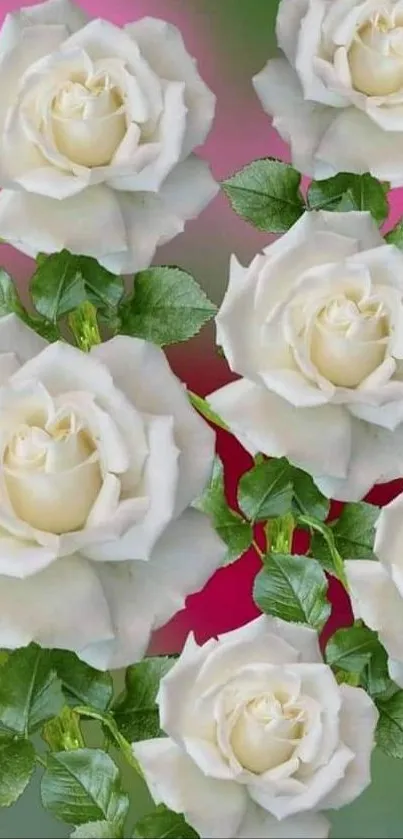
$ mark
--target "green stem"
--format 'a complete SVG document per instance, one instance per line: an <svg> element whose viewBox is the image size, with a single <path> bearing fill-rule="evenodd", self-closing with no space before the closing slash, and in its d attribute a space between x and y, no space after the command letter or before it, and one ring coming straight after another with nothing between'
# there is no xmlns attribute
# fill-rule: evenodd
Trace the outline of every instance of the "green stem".
<svg viewBox="0 0 403 839"><path fill-rule="evenodd" d="M327 525L307 515L300 515L298 518L298 523L308 527L312 530L315 530L321 534L328 548L331 557L334 570L334 574L343 585L347 592L348 588L347 578L345 573L343 560L337 549L332 531Z"/></svg>
<svg viewBox="0 0 403 839"><path fill-rule="evenodd" d="M130 743L126 739L120 732L113 718L110 714L99 712L86 706L78 706L74 708L75 713L81 716L97 720L105 726L112 736L116 744L119 748L130 766L136 771L139 776L143 778L143 773L141 768L133 753Z"/></svg>
<svg viewBox="0 0 403 839"><path fill-rule="evenodd" d="M35 760L38 764L39 765L44 768L47 768L47 764L45 760L37 753L35 755Z"/></svg>
<svg viewBox="0 0 403 839"><path fill-rule="evenodd" d="M253 540L252 545L256 552L263 561L265 554L261 549L256 541L257 540Z"/></svg>
<svg viewBox="0 0 403 839"><path fill-rule="evenodd" d="M77 345L83 352L89 352L93 346L100 344L102 341L98 326L96 309L89 301L85 301L77 309L70 313L68 320L69 326L72 332Z"/></svg>
<svg viewBox="0 0 403 839"><path fill-rule="evenodd" d="M193 406L205 419L225 431L229 431L228 427L218 414L211 408L207 400L192 391L188 390L188 397Z"/></svg>

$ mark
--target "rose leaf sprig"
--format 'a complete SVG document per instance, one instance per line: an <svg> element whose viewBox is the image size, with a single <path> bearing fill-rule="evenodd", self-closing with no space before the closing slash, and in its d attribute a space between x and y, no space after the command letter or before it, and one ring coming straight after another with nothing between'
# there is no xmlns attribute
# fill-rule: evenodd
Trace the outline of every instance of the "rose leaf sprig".
<svg viewBox="0 0 403 839"><path fill-rule="evenodd" d="M153 267L136 274L126 294L123 278L115 275L103 267L93 258L74 255L65 250L48 256L41 256L30 282L30 295L36 311L57 337L66 317L75 337L79 334L74 327L76 320L72 315L76 310L80 312L81 330L84 326L85 312L88 322L91 318L88 303L95 308L97 321L106 335L123 334L145 339L159 346L163 346L188 340L196 335L200 330L216 313L216 307L208 298L198 283L186 270L173 266L163 266ZM11 299L8 306L4 306L4 314L13 311L20 313ZM88 347L99 340L96 333L92 339L87 337Z"/></svg>

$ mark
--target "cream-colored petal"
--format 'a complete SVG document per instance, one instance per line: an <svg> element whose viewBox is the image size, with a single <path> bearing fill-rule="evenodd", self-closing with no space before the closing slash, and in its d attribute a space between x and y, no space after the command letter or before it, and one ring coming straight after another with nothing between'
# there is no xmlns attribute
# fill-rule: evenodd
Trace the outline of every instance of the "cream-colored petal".
<svg viewBox="0 0 403 839"><path fill-rule="evenodd" d="M169 738L159 738L132 744L133 752L140 764L155 803L164 803L172 810L183 813L189 824L194 827L202 839L224 839L229 836L235 836L244 816L246 808L246 795L243 787L233 782L212 780L205 777L188 756Z"/></svg>
<svg viewBox="0 0 403 839"><path fill-rule="evenodd" d="M82 647L89 643L113 637L113 629L110 621L109 610L99 581L88 562L78 557L71 557L56 562L40 572L23 580L1 576L0 589L0 643L3 648L16 648L24 646L34 641L45 647L69 649L79 653Z"/></svg>
<svg viewBox="0 0 403 839"><path fill-rule="evenodd" d="M351 419L341 406L325 405L313 408L296 408L274 394L245 380L238 380L209 395L208 400L212 407L228 424L232 432L252 455L260 451L270 456L279 457L286 456L294 463L313 475L332 475L345 476L350 458L350 449Z"/></svg>
<svg viewBox="0 0 403 839"><path fill-rule="evenodd" d="M186 157L194 148L202 144L206 138L213 122L216 98L201 78L194 60L187 52L181 33L175 26L162 20L149 17L144 17L137 21L126 25L125 29L133 38L139 46L142 54L159 77L171 81L181 81L185 83L184 100L187 108L186 121L186 131L182 147L182 158Z"/></svg>
<svg viewBox="0 0 403 839"><path fill-rule="evenodd" d="M179 478L175 511L182 512L203 490L211 473L215 444L215 434L200 417L190 404L185 388L173 373L162 350L150 343L140 339L118 336L112 340L104 343L93 349L92 353L102 361L109 369L117 386L140 411L149 414L170 416L174 418L174 435L176 444L179 450Z"/></svg>

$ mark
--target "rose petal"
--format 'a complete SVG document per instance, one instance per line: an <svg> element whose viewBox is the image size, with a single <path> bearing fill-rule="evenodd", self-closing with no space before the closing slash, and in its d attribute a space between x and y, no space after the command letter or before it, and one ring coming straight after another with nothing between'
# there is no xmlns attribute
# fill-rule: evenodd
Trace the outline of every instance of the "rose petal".
<svg viewBox="0 0 403 839"><path fill-rule="evenodd" d="M342 741L353 751L355 757L349 764L343 777L337 787L333 789L323 803L323 809L337 809L345 806L357 798L371 782L370 762L371 754L375 744L375 730L379 714L371 698L361 689L342 684L340 690L343 700L342 709L340 717L340 733Z"/></svg>
<svg viewBox="0 0 403 839"><path fill-rule="evenodd" d="M279 819L283 819L291 815L313 809L319 809L323 801L344 775L354 756L350 749L341 745L333 754L325 766L321 767L311 776L304 777L303 782L304 790L297 794L274 795L269 787L258 782L248 785L248 791L254 801Z"/></svg>
<svg viewBox="0 0 403 839"><path fill-rule="evenodd" d="M264 355L260 337L261 320L265 315L262 309L255 307L255 296L259 275L259 269L265 265L265 256L257 255L248 268L243 268L237 260L235 256L231 256L229 283L216 319L216 331L217 344L222 347L231 370L235 371L242 375L253 377L256 372L264 363Z"/></svg>
<svg viewBox="0 0 403 839"><path fill-rule="evenodd" d="M169 175L163 185L160 194L165 206L179 218L186 221L197 217L214 198L219 191L219 185L214 179L206 162L199 159L194 155L190 155L187 159L180 163Z"/></svg>
<svg viewBox="0 0 403 839"><path fill-rule="evenodd" d="M187 160L181 163L169 174L158 195L147 193L116 193L125 226L127 245L123 251L105 257L98 255L98 260L107 268L116 274L137 272L149 266L154 256L157 247L168 242L184 230L184 222L197 216L215 196L219 189L210 172L207 164L191 155ZM0 236L1 234L1 195L0 197Z"/></svg>
<svg viewBox="0 0 403 839"><path fill-rule="evenodd" d="M165 204L159 195L148 193L133 193L115 192L109 190L114 197L119 203L119 209L124 225L124 242L121 250L117 249L96 257L105 268L116 274L125 274L136 273L148 267L153 259L157 247L172 239L184 230L184 222L166 208ZM1 232L1 213L0 215L0 234ZM1 195L0 197L0 212L1 210Z"/></svg>
<svg viewBox="0 0 403 839"><path fill-rule="evenodd" d="M79 557L70 557L54 563L46 569L23 580L19 580L2 576L0 587L0 646L8 648L16 648L24 646L34 641L46 647L69 649L79 653L80 649L88 643L113 637L113 632L108 609L101 586L89 563Z"/></svg>
<svg viewBox="0 0 403 839"><path fill-rule="evenodd" d="M317 150L317 158L320 163L332 168L334 173L341 171L360 173L369 172L381 181L389 181L393 188L401 186L403 182L403 132L387 132L375 124L367 115L355 108L348 108L335 113L335 118L327 131L323 135ZM354 137L354 143L351 143L351 137Z"/></svg>
<svg viewBox="0 0 403 839"><path fill-rule="evenodd" d="M399 661L391 658L389 658L388 663L388 668L390 677L399 687L403 688L403 661Z"/></svg>
<svg viewBox="0 0 403 839"><path fill-rule="evenodd" d="M398 569L402 575L403 581L403 557L402 553L403 539L403 494L399 494L394 500L381 510L376 525L376 534L374 548L374 552L379 559L386 567L389 572L394 568Z"/></svg>
<svg viewBox="0 0 403 839"><path fill-rule="evenodd" d="M5 353L16 352L21 363L26 362L40 353L48 346L47 342L23 322L20 318L13 314L10 314L0 318L0 351Z"/></svg>
<svg viewBox="0 0 403 839"><path fill-rule="evenodd" d="M114 174L113 167L107 181L108 185L115 189L124 191L149 192L157 192L168 175L177 164L182 154L183 142L186 126L186 109L184 101L184 83L180 82L167 83L164 93L163 112L159 122L158 139L160 146L160 152L150 164L132 175L126 173L125 175Z"/></svg>
<svg viewBox="0 0 403 839"><path fill-rule="evenodd" d="M325 178L335 174L334 167L324 162L315 160L316 152L325 133L332 125L335 109L305 101L297 75L284 58L276 58L270 60L266 65L253 79L253 85L266 113L273 118L273 126L284 140L291 145L291 153L294 166L306 175Z"/></svg>
<svg viewBox="0 0 403 839"><path fill-rule="evenodd" d="M3 129L8 110L15 102L21 78L26 70L34 63L60 46L66 38L67 30L64 24L33 26L21 30L16 13L7 16L0 32L0 71L7 79L7 85L2 85L0 92L0 125ZM3 160L0 169L3 183L7 173L3 171Z"/></svg>
<svg viewBox="0 0 403 839"><path fill-rule="evenodd" d="M199 75L196 65L192 57L188 54L181 34L177 28L170 23L151 17L145 17L124 27L139 46L142 54L158 77L172 81L185 81L185 104L187 108L186 125L186 133L184 138L181 157L185 157L197 146L202 144L205 140L213 122L216 98Z"/></svg>
<svg viewBox="0 0 403 839"><path fill-rule="evenodd" d="M145 462L144 473L138 493L148 499L148 507L141 520L128 529L118 541L96 543L85 548L85 555L98 561L148 560L156 542L174 516L175 495L178 477L178 458L179 452L174 442L172 417L150 417L148 428L148 438L149 454ZM161 471L161 462L165 468Z"/></svg>
<svg viewBox="0 0 403 839"><path fill-rule="evenodd" d="M274 394L245 380L239 380L224 387L209 396L208 400L213 408L229 426L232 432L252 455L260 451L270 456L279 457L286 456L294 463L312 474L346 475L350 454L350 417L340 406L326 405L313 408L296 408Z"/></svg>
<svg viewBox="0 0 403 839"><path fill-rule="evenodd" d="M291 646L299 653L299 661L309 663L322 663L323 660L320 648L318 635L316 631L301 624L296 624L266 615L265 616L265 624L269 633L277 636ZM228 633L220 638L221 641L229 640L232 633ZM256 624L257 620L252 623Z"/></svg>
<svg viewBox="0 0 403 839"><path fill-rule="evenodd" d="M0 575L12 578L17 578L24 579L36 574L51 564L56 559L56 554L54 550L26 541L22 541L14 536L10 536L7 532L0 529Z"/></svg>
<svg viewBox="0 0 403 839"><path fill-rule="evenodd" d="M0 353L0 386L6 385L10 377L19 369L20 365L19 361L16 354L13 352L8 353Z"/></svg>
<svg viewBox="0 0 403 839"><path fill-rule="evenodd" d="M176 514L183 511L204 489L211 473L215 444L215 435L192 407L182 384L173 373L162 350L150 343L139 339L119 336L92 349L92 353L102 361L109 369L117 386L141 412L154 415L168 415L174 417L174 432L176 445L180 451L179 462L179 479L175 510Z"/></svg>
<svg viewBox="0 0 403 839"><path fill-rule="evenodd" d="M343 501L359 501L369 492L376 483L385 483L401 476L403 468L403 426L401 425L393 432L381 427L351 417L351 429L352 433L351 448L351 456L346 477L342 479L330 477L328 472L325 478L325 469L321 470L322 474L315 479L319 488L327 497Z"/></svg>
<svg viewBox="0 0 403 839"><path fill-rule="evenodd" d="M128 244L120 207L116 193L104 186L94 186L77 195L58 201L54 199L23 192L15 192L3 189L0 196L0 236L19 250L31 256L36 256L39 252L48 253L59 252L65 248L73 253L95 257L103 264L108 261L108 255L127 251ZM99 236L99 230L108 230L108 236Z"/></svg>
<svg viewBox="0 0 403 839"><path fill-rule="evenodd" d="M236 835L242 821L246 807L246 797L244 789L236 783L207 779L189 757L169 738L159 738L132 744L133 752L140 764L150 791L156 803L165 803L170 809L184 814L186 820L198 833L202 839L222 839Z"/></svg>
<svg viewBox="0 0 403 839"><path fill-rule="evenodd" d="M301 814L279 821L273 816L262 808L250 801L243 821L234 839L291 839L328 839L330 828L330 824L325 817L318 813Z"/></svg>
<svg viewBox="0 0 403 839"><path fill-rule="evenodd" d="M357 619L361 617L369 627L378 632L382 643L391 657L403 662L403 621L402 598L388 573L379 562L368 560L352 560L346 562L345 566L354 613Z"/></svg>
<svg viewBox="0 0 403 839"><path fill-rule="evenodd" d="M375 222L368 213L330 213L326 211L313 211L304 214L288 232L263 250L267 258L263 264L256 263L254 268L259 268L254 304L255 309L262 312L260 320L266 319L268 313L272 315L275 304L292 300L296 288L308 282L304 272L316 273L324 271L324 266L333 263L341 264L343 260L359 260L360 248L373 248L384 243ZM271 318L265 326L265 331L270 339ZM279 340L275 332L272 337L273 345ZM278 275L283 279L280 285L278 282ZM322 283L317 281L319 291Z"/></svg>
<svg viewBox="0 0 403 839"><path fill-rule="evenodd" d="M147 648L151 632L167 621L184 605L186 596L202 587L222 561L225 549L207 517L194 510L189 510L169 526L155 547L149 562L97 563L96 570L103 585L116 631L115 642L89 646L81 655L89 664L102 669L124 667L142 658Z"/></svg>
<svg viewBox="0 0 403 839"><path fill-rule="evenodd" d="M47 0L32 6L25 6L6 15L2 26L0 40L0 51L11 48L20 44L25 30L35 27L38 35L39 27L48 28L54 25L64 26L71 33L81 28L88 20L83 10L69 0Z"/></svg>
<svg viewBox="0 0 403 839"><path fill-rule="evenodd" d="M335 107L339 107L347 104L345 99L323 83L315 68L314 59L321 49L322 31L322 25L328 6L321 0L310 0L305 16L301 20L295 59L295 67L302 86L304 99Z"/></svg>
<svg viewBox="0 0 403 839"><path fill-rule="evenodd" d="M299 33L301 23L305 16L309 6L309 0L282 0L279 6L276 22L276 33L278 45L285 54L291 65L295 66L295 61L298 43Z"/></svg>

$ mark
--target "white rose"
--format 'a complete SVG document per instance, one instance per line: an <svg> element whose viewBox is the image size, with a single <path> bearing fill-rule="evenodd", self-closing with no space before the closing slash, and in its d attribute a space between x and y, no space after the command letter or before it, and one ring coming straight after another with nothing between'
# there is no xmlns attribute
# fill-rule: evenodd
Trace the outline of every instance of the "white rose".
<svg viewBox="0 0 403 839"><path fill-rule="evenodd" d="M162 802L175 811L180 812L202 837L214 839L260 837L323 837L328 835L328 822L316 811L344 806L357 797L370 782L370 762L377 711L364 690L337 683L330 668L322 661L316 633L309 628L262 616L250 624L197 647L191 635L178 661L162 680L158 697L161 727L169 737L133 743L134 754L138 758L155 801Z"/></svg>
<svg viewBox="0 0 403 839"><path fill-rule="evenodd" d="M362 618L367 625L378 633L381 642L387 651L390 676L403 689L403 494L392 501L389 505L382 509L376 525L376 535L374 551L379 561L369 560L351 560L346 562L345 566L354 613L357 618Z"/></svg>
<svg viewBox="0 0 403 839"><path fill-rule="evenodd" d="M273 124L283 138L291 144L293 162L300 171L320 179L329 177L340 171L363 173L369 171L378 178L388 180L395 187L403 185L403 0L285 0L281 0L277 20L277 41L285 56L272 59L253 80L256 91L267 113L273 117Z"/></svg>
<svg viewBox="0 0 403 839"><path fill-rule="evenodd" d="M82 659L100 669L127 665L145 654L151 631L164 623L184 605L185 597L203 585L221 562L225 550L206 516L187 508L200 493L209 477L214 453L214 434L189 404L185 389L172 373L162 351L144 340L119 336L85 354L63 342L48 345L13 315L0 320L0 647L17 648L35 641L43 646L73 649Z"/></svg>
<svg viewBox="0 0 403 839"><path fill-rule="evenodd" d="M104 20L87 21L84 13L67 0L50 1L7 15L0 36L0 185L4 188L0 196L0 236L28 255L61 251L64 247L74 253L92 256L114 273L128 273L149 266L157 246L168 241L184 229L184 221L197 215L215 195L218 188L210 174L207 165L192 154L192 150L204 141L213 121L215 97L203 82L178 30L164 21L146 17L121 29Z"/></svg>
<svg viewBox="0 0 403 839"><path fill-rule="evenodd" d="M386 245L369 213L306 213L291 230L257 256L246 270L232 259L229 286L217 318L217 341L223 348L230 367L244 378L228 385L211 395L208 400L251 454L259 451L274 457L285 456L311 474L324 495L344 500L360 500L376 483L403 476L403 254L394 246Z"/></svg>

